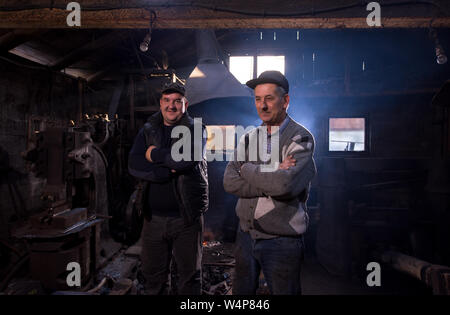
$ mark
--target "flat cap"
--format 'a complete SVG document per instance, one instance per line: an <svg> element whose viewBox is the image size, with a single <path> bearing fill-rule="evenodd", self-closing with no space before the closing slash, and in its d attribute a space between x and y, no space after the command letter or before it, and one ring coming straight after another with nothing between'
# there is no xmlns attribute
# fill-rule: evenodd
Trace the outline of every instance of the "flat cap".
<svg viewBox="0 0 450 315"><path fill-rule="evenodd" d="M178 83L169 83L164 86L161 92L161 94L179 93L180 94L184 96L185 94L185 90L184 86Z"/></svg>
<svg viewBox="0 0 450 315"><path fill-rule="evenodd" d="M251 88L254 89L257 85L267 83L272 83L277 85L283 88L288 94L289 90L289 85L288 81L284 75L281 72L277 71L269 70L271 71L266 71L261 73L257 79L253 79L246 82L246 85Z"/></svg>

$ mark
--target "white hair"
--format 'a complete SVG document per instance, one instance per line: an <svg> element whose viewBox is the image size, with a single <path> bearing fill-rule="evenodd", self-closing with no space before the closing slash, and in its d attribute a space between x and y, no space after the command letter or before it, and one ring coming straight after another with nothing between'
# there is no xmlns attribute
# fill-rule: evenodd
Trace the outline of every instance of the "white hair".
<svg viewBox="0 0 450 315"><path fill-rule="evenodd" d="M282 97L286 95L287 94L286 90L282 87L277 85L276 90L276 94L277 92L278 96Z"/></svg>

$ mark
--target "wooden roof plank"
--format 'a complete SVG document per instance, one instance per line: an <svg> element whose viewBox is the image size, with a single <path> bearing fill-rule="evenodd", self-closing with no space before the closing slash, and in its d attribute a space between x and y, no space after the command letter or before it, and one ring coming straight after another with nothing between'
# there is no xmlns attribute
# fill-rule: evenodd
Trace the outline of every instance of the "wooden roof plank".
<svg viewBox="0 0 450 315"><path fill-rule="evenodd" d="M47 30L23 29L17 29L6 33L0 36L0 53L8 52L10 50L27 42L32 40L38 36L44 34Z"/></svg>
<svg viewBox="0 0 450 315"><path fill-rule="evenodd" d="M371 28L366 21L366 16L360 17L253 17L238 15L216 13L206 10L163 8L155 9L157 17L154 27L166 29L194 29L199 28L230 29L262 29L266 28L273 29L287 28L308 29L353 28L360 29ZM125 28L144 29L149 27L150 14L148 9L117 9L113 10L82 11L81 28L105 28L116 29ZM0 11L0 28L69 28L66 22L68 11L60 9L34 9L19 11ZM431 26L437 28L450 28L450 17L385 17L381 16L382 28L427 28Z"/></svg>

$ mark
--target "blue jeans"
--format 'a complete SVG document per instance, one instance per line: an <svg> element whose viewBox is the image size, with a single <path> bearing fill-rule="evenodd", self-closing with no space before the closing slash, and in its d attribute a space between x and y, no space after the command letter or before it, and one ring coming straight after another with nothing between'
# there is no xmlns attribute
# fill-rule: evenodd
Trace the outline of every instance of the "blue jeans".
<svg viewBox="0 0 450 315"><path fill-rule="evenodd" d="M259 277L261 270L267 283L270 293L276 295L301 295L301 289L300 268L303 260L304 244L303 237L279 237L272 239L265 240L263 239L253 240L249 233L241 231L239 227L238 229L234 253L236 261L235 271L233 281L233 294L238 295L255 295L259 284Z"/></svg>

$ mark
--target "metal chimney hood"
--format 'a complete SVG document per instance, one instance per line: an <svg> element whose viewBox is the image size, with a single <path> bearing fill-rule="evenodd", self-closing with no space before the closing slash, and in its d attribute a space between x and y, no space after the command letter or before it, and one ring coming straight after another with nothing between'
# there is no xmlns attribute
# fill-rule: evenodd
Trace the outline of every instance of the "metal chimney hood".
<svg viewBox="0 0 450 315"><path fill-rule="evenodd" d="M218 43L213 30L196 30L196 40L198 61L197 65L188 78L185 85L187 97L191 106L208 100L221 98L238 97L253 97L251 89L248 88L240 83L219 60L218 53Z"/></svg>

